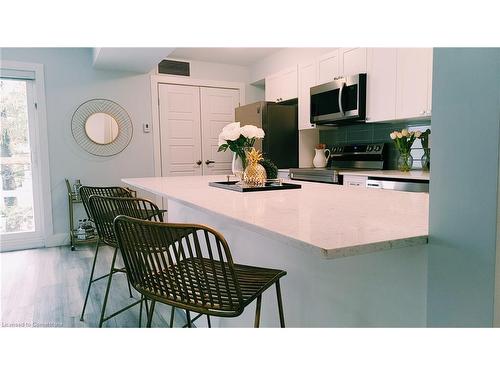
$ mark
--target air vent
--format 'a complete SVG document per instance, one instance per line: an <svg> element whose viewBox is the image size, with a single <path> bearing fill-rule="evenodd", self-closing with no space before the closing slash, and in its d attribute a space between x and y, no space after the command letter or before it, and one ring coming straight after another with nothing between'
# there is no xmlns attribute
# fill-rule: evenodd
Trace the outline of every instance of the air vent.
<svg viewBox="0 0 500 375"><path fill-rule="evenodd" d="M190 76L190 63L186 62L171 60L162 60L158 65L158 73L162 74L166 74L186 76Z"/></svg>

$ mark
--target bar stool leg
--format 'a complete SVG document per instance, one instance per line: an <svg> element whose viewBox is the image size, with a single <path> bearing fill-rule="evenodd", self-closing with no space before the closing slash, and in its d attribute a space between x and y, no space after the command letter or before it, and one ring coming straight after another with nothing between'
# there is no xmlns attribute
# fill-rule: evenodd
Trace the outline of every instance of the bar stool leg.
<svg viewBox="0 0 500 375"><path fill-rule="evenodd" d="M208 328L211 328L211 324L210 317L208 314L207 317Z"/></svg>
<svg viewBox="0 0 500 375"><path fill-rule="evenodd" d="M97 240L94 257L88 285L85 299L81 314L80 321L84 321L84 315L91 287L91 286L93 282L93 277L95 269L96 262L98 254L99 246L99 239L97 239Z"/></svg>
<svg viewBox="0 0 500 375"><path fill-rule="evenodd" d="M279 314L280 322L280 326L281 328L285 328L284 314L283 311L282 299L281 295L279 279L276 282L276 289L278 305Z"/></svg>
<svg viewBox="0 0 500 375"><path fill-rule="evenodd" d="M127 272L125 272L126 277L129 291L129 294L130 298L133 298L131 287Z"/></svg>
<svg viewBox="0 0 500 375"><path fill-rule="evenodd" d="M254 328L259 328L260 324L260 319L261 301L262 295L260 295L257 297L256 306L255 319L254 324Z"/></svg>
<svg viewBox="0 0 500 375"><path fill-rule="evenodd" d="M107 286L103 303L101 311L101 315L99 324L99 328L101 328L103 324L104 320L105 311L109 294L110 287L112 279L113 274L116 270L114 268L118 250L116 247L115 249L111 265Z"/></svg>
<svg viewBox="0 0 500 375"><path fill-rule="evenodd" d="M170 328L173 328L174 318L175 308L173 305L171 308L170 324Z"/></svg>
<svg viewBox="0 0 500 375"><path fill-rule="evenodd" d="M192 327L191 323L190 314L189 310L186 310L186 311L187 327L190 328Z"/></svg>
<svg viewBox="0 0 500 375"><path fill-rule="evenodd" d="M156 301L152 300L150 308L148 315L147 328L151 328L152 319Z"/></svg>

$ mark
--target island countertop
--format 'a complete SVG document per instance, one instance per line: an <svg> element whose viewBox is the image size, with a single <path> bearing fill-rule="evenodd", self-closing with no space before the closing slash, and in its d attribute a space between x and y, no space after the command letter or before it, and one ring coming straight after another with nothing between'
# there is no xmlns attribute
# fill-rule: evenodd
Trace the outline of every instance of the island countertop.
<svg viewBox="0 0 500 375"><path fill-rule="evenodd" d="M292 181L303 186L301 189L242 193L208 186L209 181L226 181L226 176L186 176L177 177L126 178L122 179L125 184L180 202L188 206L214 214L221 215L265 236L272 236L293 246L310 250L317 250L327 258L335 258L362 254L394 248L425 244L428 239L428 194L372 189L349 189L339 185Z"/></svg>

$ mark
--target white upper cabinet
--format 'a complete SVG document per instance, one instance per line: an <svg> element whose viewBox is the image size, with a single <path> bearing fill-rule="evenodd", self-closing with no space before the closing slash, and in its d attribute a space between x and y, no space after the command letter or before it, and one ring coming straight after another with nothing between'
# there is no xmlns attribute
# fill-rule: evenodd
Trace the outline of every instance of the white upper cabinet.
<svg viewBox="0 0 500 375"><path fill-rule="evenodd" d="M338 49L327 54L322 56L317 59L317 85L329 82L334 80L334 78L340 75L339 62L339 51Z"/></svg>
<svg viewBox="0 0 500 375"><path fill-rule="evenodd" d="M265 78L265 100L267 101L278 102L293 99L298 97L298 86L297 67L296 65L292 67L281 71Z"/></svg>
<svg viewBox="0 0 500 375"><path fill-rule="evenodd" d="M400 48L397 52L397 81L396 104L396 119L406 119L428 117L431 115L432 68L432 48Z"/></svg>
<svg viewBox="0 0 500 375"><path fill-rule="evenodd" d="M367 51L367 84L366 107L366 122L372 122L389 121L396 119L396 103L397 57L397 48L369 48Z"/></svg>
<svg viewBox="0 0 500 375"><path fill-rule="evenodd" d="M343 48L339 50L339 70L343 76L353 75L367 72L367 48Z"/></svg>
<svg viewBox="0 0 500 375"><path fill-rule="evenodd" d="M299 65L298 72L299 87L298 106L298 126L299 130L315 128L315 125L310 123L310 87L317 85L317 66L316 62L312 62Z"/></svg>

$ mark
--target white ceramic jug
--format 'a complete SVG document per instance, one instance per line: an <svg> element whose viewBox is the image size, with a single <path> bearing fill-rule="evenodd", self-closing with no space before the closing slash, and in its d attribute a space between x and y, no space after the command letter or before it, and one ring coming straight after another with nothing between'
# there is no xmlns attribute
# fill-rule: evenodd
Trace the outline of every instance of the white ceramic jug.
<svg viewBox="0 0 500 375"><path fill-rule="evenodd" d="M313 159L313 163L314 167L318 168L322 168L326 167L328 160L330 156L330 150L328 149L315 149L315 155Z"/></svg>

